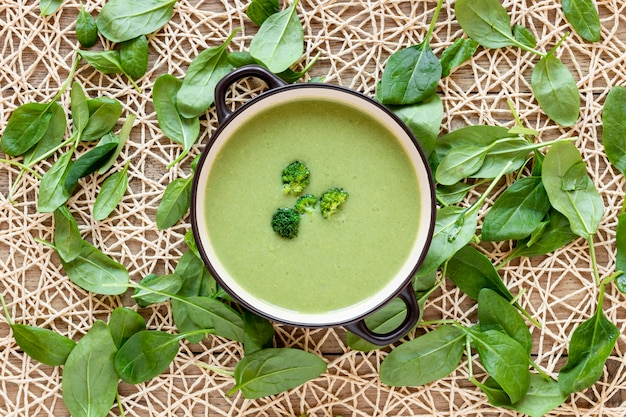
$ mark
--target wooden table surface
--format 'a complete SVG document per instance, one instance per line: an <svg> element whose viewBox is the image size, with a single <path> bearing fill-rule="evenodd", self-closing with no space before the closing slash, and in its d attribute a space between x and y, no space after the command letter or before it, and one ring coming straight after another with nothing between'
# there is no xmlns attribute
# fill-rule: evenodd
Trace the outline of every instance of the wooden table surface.
<svg viewBox="0 0 626 417"><path fill-rule="evenodd" d="M363 353L347 348L343 329L306 330L276 325L276 345L302 348L325 358L329 371L305 385L276 396L254 400L225 394L233 385L232 378L197 367L197 361L228 369L244 354L240 344L213 336L195 345L184 344L169 370L155 380L135 386L120 384L121 404L126 416L385 416L497 416L517 413L491 407L483 394L467 381L467 357L453 374L424 387L394 388L383 385L378 376L379 365L390 349ZM125 113L138 115L131 137L116 167L131 160L129 191L110 219L97 223L90 212L103 178L86 178L68 205L79 221L81 234L127 267L135 282L151 273L171 273L185 247L184 236L189 227L188 219L163 232L155 228L155 212L166 184L189 173L190 157L169 171L165 168L182 150L161 133L151 101L152 86L158 76L167 72L181 78L192 60L201 50L221 43L235 28L243 28L230 45L230 50L245 50L257 29L245 16L246 0L178 0L172 21L150 37L150 71L138 81L140 92L135 91L125 78L100 74L81 64L76 76L90 96L110 96L122 101ZM626 84L626 4L620 0L597 0L603 27L601 41L589 44L573 33L557 52L576 77L582 100L580 121L571 128L562 128L547 119L536 104L529 87L530 72L538 59L513 47L496 50L479 49L474 59L441 81L438 91L446 110L441 133L469 124L512 125L513 120L506 101L511 100L525 125L541 132L541 141L563 136L576 136L590 174L603 197L606 213L595 242L602 277L613 273L616 218L622 207L624 178L608 166L601 143L601 108L610 86ZM7 164L0 164L0 288L14 321L52 328L78 341L96 319L107 319L114 306L137 307L129 295L109 297L89 293L70 284L55 254L35 239L51 240L52 216L36 212L37 179ZM422 41L437 2L421 0L301 0L297 10L305 27L305 63L318 53L322 54L309 75L373 95L388 56L396 50ZM39 16L38 0L3 0L0 4L0 133L16 106L32 101L44 101L54 96L67 75L77 47L73 24L81 2L66 0L60 11L46 18ZM573 327L593 314L597 289L592 282L588 246L581 238L548 257L517 260L499 270L506 284L514 293L523 292L519 302L544 326L531 328L535 344L533 354L536 361L554 377L567 358L567 343ZM61 398L61 369L39 364L20 351L4 318L0 318L0 417L68 416ZM622 333L599 382L587 391L572 395L552 416L626 416L626 379L624 369L626 315L624 296L612 287L608 289L604 309ZM567 32L572 32L556 1L503 1L514 23L526 26L538 37L538 50L547 51ZM455 319L467 324L476 322L476 304L447 282L427 302L424 320ZM434 31L432 46L437 54L463 33L454 19L453 2L446 2ZM168 303L140 310L150 328L176 332ZM202 117L201 138L190 154L197 155L217 125L213 109ZM506 255L510 244L480 245L480 249L496 263ZM257 91L244 84L233 101L242 102ZM85 7L95 16L105 0L83 0ZM35 168L41 174L49 168L50 160ZM476 191L468 197L467 204L479 197ZM109 416L122 415L116 405ZM68 109L68 93L60 101ZM507 188L502 182L494 196Z"/></svg>

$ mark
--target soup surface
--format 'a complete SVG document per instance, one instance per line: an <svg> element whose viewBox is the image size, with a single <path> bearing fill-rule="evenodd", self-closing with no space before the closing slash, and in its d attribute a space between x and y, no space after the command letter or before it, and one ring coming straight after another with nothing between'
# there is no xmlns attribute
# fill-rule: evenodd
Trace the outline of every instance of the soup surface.
<svg viewBox="0 0 626 417"><path fill-rule="evenodd" d="M415 241L419 220L420 200L415 170L401 145L387 128L351 107L327 101L306 99L300 102L278 105L258 113L236 130L218 154L208 177L205 207L209 239L223 266L237 283L258 298L282 309L306 313L335 311L366 300L390 282L407 259ZM315 213L302 215L298 236L292 239L281 238L271 229L271 218L277 208L294 206L297 197L283 194L281 176L282 169L295 160L303 161L311 172L310 183L303 193L319 196L330 187L341 187L350 194L339 212L329 219L322 218L318 208Z"/></svg>

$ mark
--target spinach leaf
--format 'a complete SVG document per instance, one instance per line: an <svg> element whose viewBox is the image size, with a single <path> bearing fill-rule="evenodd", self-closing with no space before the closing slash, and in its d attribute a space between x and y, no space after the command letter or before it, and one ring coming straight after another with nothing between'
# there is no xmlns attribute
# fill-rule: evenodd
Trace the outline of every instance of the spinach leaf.
<svg viewBox="0 0 626 417"><path fill-rule="evenodd" d="M453 185L479 171L483 164L491 146L467 145L460 145L449 151L438 166L435 175L436 181L443 185Z"/></svg>
<svg viewBox="0 0 626 417"><path fill-rule="evenodd" d="M47 16L52 14L56 12L61 6L64 0L40 0L39 9L40 7L40 15L43 16Z"/></svg>
<svg viewBox="0 0 626 417"><path fill-rule="evenodd" d="M192 296L188 297L178 296L175 299L179 305L178 311L188 315L191 322L186 323L187 327L184 329L178 329L184 332L195 331L201 329L214 329L215 335L221 336L231 340L243 342L244 338L244 323L241 315L232 308L220 301L211 297L199 296ZM174 319L178 326L178 322L175 315Z"/></svg>
<svg viewBox="0 0 626 417"><path fill-rule="evenodd" d="M272 72L277 73L284 71L300 59L304 50L304 34L303 27L297 14L296 7L300 0L294 0L290 6L284 10L277 13L273 14L266 19L252 39L249 48L251 56L256 60L262 63Z"/></svg>
<svg viewBox="0 0 626 417"><path fill-rule="evenodd" d="M147 38L144 34L135 38L121 43L119 51L120 64L125 74L132 78L136 79L142 77L146 72L148 67L149 51Z"/></svg>
<svg viewBox="0 0 626 417"><path fill-rule="evenodd" d="M72 417L91 417L107 415L113 405L117 393L118 379L114 365L114 360L117 350L107 326L103 321L96 321L86 335L81 339L70 353L64 366L62 380L62 390L63 400Z"/></svg>
<svg viewBox="0 0 626 417"><path fill-rule="evenodd" d="M512 136L507 128L498 126L480 125L470 125L454 130L440 137L435 143L435 147L433 152L430 156L429 161L435 170L450 150L459 146L471 145L478 146L488 146L500 139L507 138Z"/></svg>
<svg viewBox="0 0 626 417"><path fill-rule="evenodd" d="M622 212L618 217L617 226L615 232L616 233L615 240L616 240L615 267L616 271L626 271L626 213ZM622 274L615 281L616 286L621 293L626 293L626 275Z"/></svg>
<svg viewBox="0 0 626 417"><path fill-rule="evenodd" d="M216 47L207 49L197 55L191 63L176 95L176 106L181 116L190 119L202 115L214 101L214 92L218 81L231 71L232 67L227 59L227 52L226 48L237 32L235 30L221 45Z"/></svg>
<svg viewBox="0 0 626 417"><path fill-rule="evenodd" d="M67 262L61 260L64 270L71 281L85 290L104 295L117 295L125 292L129 281L129 274L125 267L112 259L92 245L83 240L81 252L74 260Z"/></svg>
<svg viewBox="0 0 626 417"><path fill-rule="evenodd" d="M236 384L228 393L230 395L240 389L245 399L252 399L277 394L295 387L315 378L327 370L326 363L320 358L303 350L290 348L272 348L260 350L247 356L237 363L234 373Z"/></svg>
<svg viewBox="0 0 626 417"><path fill-rule="evenodd" d="M602 115L602 142L606 155L613 166L619 170L622 174L626 174L626 87L616 86L611 89L606 98L604 103Z"/></svg>
<svg viewBox="0 0 626 417"><path fill-rule="evenodd" d="M531 87L537 101L544 112L554 121L562 126L571 126L575 124L579 116L581 99L575 80L572 74L568 69L554 54L556 48L540 59L533 69L531 76Z"/></svg>
<svg viewBox="0 0 626 417"><path fill-rule="evenodd" d="M463 354L466 336L463 331L452 325L441 325L435 329L415 339L404 343L392 350L382 363L380 369L380 377L382 382L391 386L420 386L444 377L454 371L459 364Z"/></svg>
<svg viewBox="0 0 626 417"><path fill-rule="evenodd" d="M552 206L568 218L572 231L582 237L588 239L595 234L604 213L603 203L592 181L585 172L571 171L572 167L578 164L583 164L583 160L575 145L569 142L560 142L553 145L547 153L544 160L542 170L542 180ZM564 189L564 185L572 179L568 177L574 172L577 174L577 180L583 185L575 189Z"/></svg>
<svg viewBox="0 0 626 417"><path fill-rule="evenodd" d="M88 100L87 104L89 112L89 118L82 133L81 141L92 141L100 139L114 128L122 113L123 109L121 103L117 100L104 97L99 97Z"/></svg>
<svg viewBox="0 0 626 417"><path fill-rule="evenodd" d="M123 124L120 130L118 135L116 135L112 132L107 133L101 140L106 143L111 142L115 142L118 144L116 149L113 153L109 159L98 171L99 174L103 174L107 172L113 165L119 156L123 148L128 140L134 123L137 117L133 114L129 114Z"/></svg>
<svg viewBox="0 0 626 417"><path fill-rule="evenodd" d="M531 48L535 47L537 42L535 36L526 27L516 24L513 28L513 34L516 40L521 43Z"/></svg>
<svg viewBox="0 0 626 417"><path fill-rule="evenodd" d="M488 212L483 221L481 238L485 241L498 241L520 239L527 237L538 227L550 208L550 203L542 182L541 177L527 177L519 179L509 186L499 197Z"/></svg>
<svg viewBox="0 0 626 417"><path fill-rule="evenodd" d="M126 308L118 307L113 310L110 316L108 324L112 338L118 350L133 334L135 334L146 329L146 324L143 317L133 310Z"/></svg>
<svg viewBox="0 0 626 417"><path fill-rule="evenodd" d="M427 157L431 154L435 146L435 142L439 133L444 114L443 103L437 94L433 94L418 104L398 107L390 107L393 112L407 125L415 137Z"/></svg>
<svg viewBox="0 0 626 417"><path fill-rule="evenodd" d="M51 366L57 366L65 364L68 356L75 346L75 342L68 338L51 330L22 324L11 323L11 327L15 340L18 345L27 355L41 363Z"/></svg>
<svg viewBox="0 0 626 417"><path fill-rule="evenodd" d="M547 220L545 226L538 229L532 233L530 237L519 241L515 248L507 258L512 259L519 256L532 257L541 256L550 253L572 241L578 236L571 231L569 220L563 215L557 211L551 208L547 215Z"/></svg>
<svg viewBox="0 0 626 417"><path fill-rule="evenodd" d="M592 42L596 42L600 40L601 30L601 25L597 8L592 0L561 0L562 9L566 18L580 36L587 41Z"/></svg>
<svg viewBox="0 0 626 417"><path fill-rule="evenodd" d="M102 8L98 16L97 23L98 29L103 36L115 43L119 43L133 39L142 35L146 35L156 31L168 23L173 14L173 9L177 0L109 0Z"/></svg>
<svg viewBox="0 0 626 417"><path fill-rule="evenodd" d="M77 17L76 22L76 37L82 47L87 48L94 46L98 39L98 31L95 20L91 14L85 10L84 6L81 4L81 8Z"/></svg>
<svg viewBox="0 0 626 417"><path fill-rule="evenodd" d="M246 10L246 14L250 19L254 23L261 26L266 19L280 11L278 0L252 0L249 4Z"/></svg>
<svg viewBox="0 0 626 417"><path fill-rule="evenodd" d="M479 355L481 363L490 376L499 384L510 399L513 404L522 399L526 394L530 385L530 376L528 355L523 346L506 334L496 330L478 331L474 329L466 329Z"/></svg>
<svg viewBox="0 0 626 417"><path fill-rule="evenodd" d="M263 64L257 61L246 51L229 52L226 57L227 61L234 67L241 67L247 65L255 64L263 66ZM277 74L275 74L288 83L294 83L304 76L312 67L320 56L319 52L301 71L295 71L289 68ZM312 78L310 82L315 82Z"/></svg>
<svg viewBox="0 0 626 417"><path fill-rule="evenodd" d="M512 137L499 140L492 145L485 156L484 161L479 170L470 175L473 178L493 178L500 173L508 174L515 171L520 168L526 163L529 153L533 150L546 146L546 143L529 143L524 139L517 137ZM509 166L506 171L502 171L507 164Z"/></svg>
<svg viewBox="0 0 626 417"><path fill-rule="evenodd" d="M184 150L177 160L182 159L189 151L199 136L200 126L199 118L195 117L190 119L184 117L178 112L176 97L183 82L168 74L164 74L157 79L154 85L153 92L153 101L157 116L159 126L165 135L171 140L182 145ZM177 162L175 160L170 166Z"/></svg>
<svg viewBox="0 0 626 417"><path fill-rule="evenodd" d="M54 104L34 103L28 103L18 107L10 117L0 141L1 150L7 155L12 156L18 156L24 154L40 142L48 130L52 120L53 112L51 109ZM54 102L58 107L58 103Z"/></svg>
<svg viewBox="0 0 626 417"><path fill-rule="evenodd" d="M480 292L485 288L493 290L503 297L508 301L513 300L513 296L503 282L497 271L490 260L476 249L470 246L466 246L461 249L448 261L448 265L446 270L448 278L464 293L473 299L478 300Z"/></svg>
<svg viewBox="0 0 626 417"><path fill-rule="evenodd" d="M101 221L108 217L118 205L122 199L128 187L128 177L127 173L129 164L128 162L123 169L124 170L112 174L104 181L94 203L92 214L93 214L95 220Z"/></svg>
<svg viewBox="0 0 626 417"><path fill-rule="evenodd" d="M481 331L494 330L502 331L518 342L526 350L529 356L531 351L533 342L532 336L524 320L515 307L513 307L509 301L502 297L499 293L488 288L484 288L479 292L478 301L478 316Z"/></svg>
<svg viewBox="0 0 626 417"><path fill-rule="evenodd" d="M167 301L170 297L168 295L158 294L151 291L157 291L162 293L175 294L179 291L183 283L182 278L176 274L170 274L159 276L151 273L140 281L140 285L148 289L139 288L135 289L133 296L137 303L141 307L146 307L149 305Z"/></svg>
<svg viewBox="0 0 626 417"><path fill-rule="evenodd" d="M455 206L448 206L437 210L435 227L429 250L419 270L421 274L435 270L444 262L451 257L460 249L469 243L474 237L477 225L477 210L469 210Z"/></svg>
<svg viewBox="0 0 626 417"><path fill-rule="evenodd" d="M81 58L98 71L104 74L123 74L125 73L121 63L119 50L90 51L82 50L78 50L77 52Z"/></svg>
<svg viewBox="0 0 626 417"><path fill-rule="evenodd" d="M475 185L462 182L458 182L458 183L447 186L441 185L436 186L436 198L442 205L446 206L456 204L462 201L470 190L475 187Z"/></svg>
<svg viewBox="0 0 626 417"><path fill-rule="evenodd" d="M167 369L176 356L179 350L179 342L182 336L159 331L143 330L132 335L121 347L115 356L114 364L116 372L122 380L130 384L136 384L147 381L157 376Z"/></svg>
<svg viewBox="0 0 626 417"><path fill-rule="evenodd" d="M186 296L192 296L201 295L202 283L206 269L203 261L190 250L187 250L181 257L175 269L175 273L182 278L183 283L180 289L176 294Z"/></svg>
<svg viewBox="0 0 626 417"><path fill-rule="evenodd" d="M382 103L388 105L405 105L418 103L431 96L435 91L442 75L441 63L434 54L428 42L424 41L423 43L399 50L390 56L385 66L380 85L380 91L377 95Z"/></svg>
<svg viewBox="0 0 626 417"><path fill-rule="evenodd" d="M620 333L619 329L606 318L602 309L602 294L599 298L598 307L593 316L578 326L571 335L567 363L559 372L558 382L561 392L568 394L586 389L595 384L602 374L606 360L611 353ZM601 291L604 292L604 286Z"/></svg>
<svg viewBox="0 0 626 417"><path fill-rule="evenodd" d="M169 183L165 190L161 201L157 209L156 216L156 222L157 226L161 231L174 225L183 218L189 209L191 202L191 187L193 176L186 178L178 178Z"/></svg>
<svg viewBox="0 0 626 417"><path fill-rule="evenodd" d="M455 5L455 12L458 23L466 34L484 47L494 49L519 44L512 32L510 20L506 10L498 0L458 0Z"/></svg>
<svg viewBox="0 0 626 417"><path fill-rule="evenodd" d="M273 325L270 321L255 314L247 310L243 310L242 319L243 317L243 333L244 354L248 355L266 348L271 348L273 344L273 340L275 332Z"/></svg>
<svg viewBox="0 0 626 417"><path fill-rule="evenodd" d="M80 156L72 166L70 166L65 177L64 186L67 190L73 189L80 179L96 171L106 162L117 147L117 143L112 142L110 143L100 144L87 152Z"/></svg>
<svg viewBox="0 0 626 417"><path fill-rule="evenodd" d="M475 40L466 38L457 38L454 42L443 51L440 60L442 68L442 76L445 77L449 76L452 70L469 60L473 57L479 45Z"/></svg>
<svg viewBox="0 0 626 417"><path fill-rule="evenodd" d="M39 189L38 204L37 208L38 212L52 212L65 203L70 197L73 190L66 189L64 185L68 172L72 165L72 161L73 149L60 156L42 178Z"/></svg>
<svg viewBox="0 0 626 417"><path fill-rule="evenodd" d="M73 82L72 85L70 95L71 105L72 127L73 133L80 137L87 125L89 118L89 113L88 98L79 82Z"/></svg>
<svg viewBox="0 0 626 417"><path fill-rule="evenodd" d="M56 251L60 258L66 262L70 262L80 255L83 241L75 218L65 206L62 206L54 211L54 222L55 226L54 233L54 243Z"/></svg>
<svg viewBox="0 0 626 417"><path fill-rule="evenodd" d="M546 380L543 376L530 373L530 384L527 393L522 399L515 403L511 403L509 398L499 385L493 378L488 378L483 385L474 380L472 382L476 385L486 394L491 405L509 409L534 417L542 417L565 401L566 397L560 390L557 381L550 379Z"/></svg>
<svg viewBox="0 0 626 417"><path fill-rule="evenodd" d="M52 114L48 127L48 128L40 140L24 154L24 164L27 166L31 166L37 162L49 152L58 148L62 141L65 135L67 124L65 112L63 108L56 102L52 102L49 109ZM2 139L3 141L6 136L8 127L8 124Z"/></svg>

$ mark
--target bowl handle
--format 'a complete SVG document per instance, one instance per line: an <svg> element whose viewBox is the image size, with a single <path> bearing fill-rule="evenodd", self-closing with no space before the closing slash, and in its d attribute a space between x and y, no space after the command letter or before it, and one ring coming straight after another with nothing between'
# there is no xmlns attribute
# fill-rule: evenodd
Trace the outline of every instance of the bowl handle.
<svg viewBox="0 0 626 417"><path fill-rule="evenodd" d="M231 85L244 78L253 77L260 79L266 83L272 89L287 85L287 83L265 68L258 65L245 65L231 72L222 78L217 84L215 90L215 102L219 124L223 123L232 113L228 108L226 104L226 97L228 89Z"/></svg>
<svg viewBox="0 0 626 417"><path fill-rule="evenodd" d="M420 309L412 286L410 283L397 295L405 304L407 308L407 313L402 323L395 329L389 332L382 334L376 333L370 330L367 326L364 319L345 325L345 328L370 343L380 346L385 346L395 342L412 330L419 320L420 314Z"/></svg>

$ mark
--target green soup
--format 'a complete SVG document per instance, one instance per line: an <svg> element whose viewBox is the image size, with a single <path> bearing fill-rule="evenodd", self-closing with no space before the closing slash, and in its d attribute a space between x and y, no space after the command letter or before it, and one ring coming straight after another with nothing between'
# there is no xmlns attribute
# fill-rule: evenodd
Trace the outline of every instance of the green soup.
<svg viewBox="0 0 626 417"><path fill-rule="evenodd" d="M362 302L373 296L394 278L407 260L416 241L421 205L416 172L404 149L389 129L352 107L323 100L304 100L277 105L256 114L233 132L215 158L206 183L205 212L208 236L216 256L237 284L259 299L281 309L310 313L334 311ZM315 213L302 215L298 236L292 239L281 238L271 228L271 217L278 207L293 207L296 197L282 193L281 173L283 168L295 160L303 161L311 172L309 185L303 193L319 196L330 187L341 187L349 193L349 198L338 213L328 219L322 217L318 208Z"/></svg>

